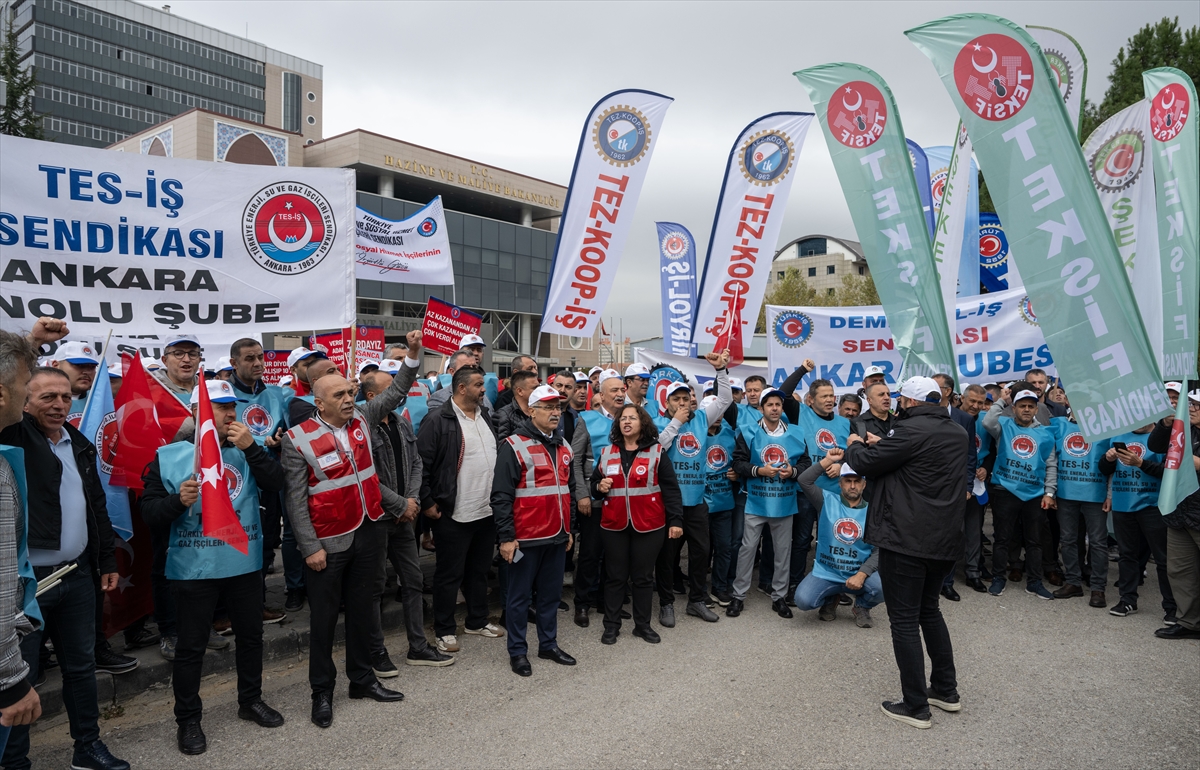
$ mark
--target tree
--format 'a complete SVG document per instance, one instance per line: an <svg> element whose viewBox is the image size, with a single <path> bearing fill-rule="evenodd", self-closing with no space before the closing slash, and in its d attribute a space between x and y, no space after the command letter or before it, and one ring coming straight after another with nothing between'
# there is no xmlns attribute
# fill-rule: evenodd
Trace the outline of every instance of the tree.
<svg viewBox="0 0 1200 770"><path fill-rule="evenodd" d="M1168 66L1183 70L1194 82L1200 80L1200 28L1194 27L1182 33L1177 19L1164 18L1156 24L1148 24L1131 37L1112 62L1112 70L1108 77L1109 86L1101 103L1097 105L1089 101L1085 102L1080 134L1084 140L1106 120L1127 107L1145 98L1142 76L1143 71L1159 67Z"/></svg>
<svg viewBox="0 0 1200 770"><path fill-rule="evenodd" d="M856 275L851 274L843 276L843 286L835 294L837 306L857 306L880 305L881 303L874 281L869 275Z"/></svg>
<svg viewBox="0 0 1200 770"><path fill-rule="evenodd" d="M26 69L20 67L17 35L11 17L7 19L3 44L0 48L0 79L7 81L7 91L5 103L0 108L0 133L29 138L42 139L41 118L33 109L33 100L36 87L36 80L32 65Z"/></svg>

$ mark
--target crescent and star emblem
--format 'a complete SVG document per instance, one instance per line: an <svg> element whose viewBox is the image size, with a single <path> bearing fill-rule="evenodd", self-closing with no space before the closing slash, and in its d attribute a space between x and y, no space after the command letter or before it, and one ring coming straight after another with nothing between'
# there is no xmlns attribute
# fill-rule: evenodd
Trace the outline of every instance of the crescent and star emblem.
<svg viewBox="0 0 1200 770"><path fill-rule="evenodd" d="M305 215L301 214L305 224L305 232L303 237L292 243L287 243L277 235L275 228L275 217L271 217L268 227L268 234L273 245L281 251L289 253L298 251L308 245L311 241L313 229L311 221Z"/></svg>
<svg viewBox="0 0 1200 770"><path fill-rule="evenodd" d="M862 104L862 95L854 91L848 85L845 90L847 94L855 93L857 97L857 100L854 105L850 105L847 101L845 96L843 99L843 105L847 110L854 111L858 109Z"/></svg>
<svg viewBox="0 0 1200 770"><path fill-rule="evenodd" d="M998 58L994 49L988 48L991 53L991 60L986 66L980 66L972 55L971 61L974 68L981 74L986 74L992 71L996 66ZM973 46L975 51L981 51L984 47L977 43Z"/></svg>

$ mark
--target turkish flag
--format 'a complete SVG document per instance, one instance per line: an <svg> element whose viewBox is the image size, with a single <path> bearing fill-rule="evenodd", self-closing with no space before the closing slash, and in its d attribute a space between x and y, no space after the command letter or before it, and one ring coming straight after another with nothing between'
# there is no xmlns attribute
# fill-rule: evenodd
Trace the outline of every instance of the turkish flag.
<svg viewBox="0 0 1200 770"><path fill-rule="evenodd" d="M110 484L140 491L144 489L142 478L145 469L153 460L158 448L167 443L158 416L148 377L137 355L132 355L124 364L124 376L121 389L114 401L117 423L117 442L111 475Z"/></svg>
<svg viewBox="0 0 1200 770"><path fill-rule="evenodd" d="M202 385L198 390L199 396L196 438L197 469L199 474L202 530L204 536L220 540L243 554L248 554L248 537L234 509L229 493L220 444L215 425L212 407L206 387Z"/></svg>
<svg viewBox="0 0 1200 770"><path fill-rule="evenodd" d="M719 353L727 349L730 353L730 359L728 363L730 367L741 365L744 361L744 350L742 337L743 329L741 314L741 302L739 302L739 294L736 289L725 315L725 324L717 336L714 346L714 352Z"/></svg>
<svg viewBox="0 0 1200 770"><path fill-rule="evenodd" d="M159 424L166 442L170 443L175 437L182 423L191 416L191 411L155 377L147 374L146 378L155 407Z"/></svg>

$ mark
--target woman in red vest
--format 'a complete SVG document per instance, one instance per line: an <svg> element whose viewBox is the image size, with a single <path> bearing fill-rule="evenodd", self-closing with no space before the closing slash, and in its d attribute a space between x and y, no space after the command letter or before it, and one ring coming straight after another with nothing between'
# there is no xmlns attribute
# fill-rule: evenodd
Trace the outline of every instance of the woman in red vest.
<svg viewBox="0 0 1200 770"><path fill-rule="evenodd" d="M653 578L655 562L663 541L665 527L669 538L682 537L682 499L672 463L664 462L657 431L649 415L642 407L627 403L617 412L610 435L611 444L605 448L595 463L591 481L593 499L602 499L601 534L607 573L603 643L615 644L621 625L620 613L627 583L632 580L633 634L650 643L659 643L660 637L650 626L654 583Z"/></svg>

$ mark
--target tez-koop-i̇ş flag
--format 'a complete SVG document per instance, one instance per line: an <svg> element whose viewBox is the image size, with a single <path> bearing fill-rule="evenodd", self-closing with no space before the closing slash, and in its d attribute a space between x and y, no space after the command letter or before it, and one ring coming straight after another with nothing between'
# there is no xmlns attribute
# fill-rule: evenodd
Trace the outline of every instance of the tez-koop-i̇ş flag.
<svg viewBox="0 0 1200 770"><path fill-rule="evenodd" d="M643 90L624 90L607 95L594 106L584 126L564 206L542 313L541 331L571 336L590 337L609 296L615 277L665 113L674 99Z"/></svg>
<svg viewBox="0 0 1200 770"><path fill-rule="evenodd" d="M204 536L220 540L244 554L248 554L248 537L240 522L230 497L220 445L211 404L206 387L202 385L199 389L196 440L196 465L199 478L202 530Z"/></svg>
<svg viewBox="0 0 1200 770"><path fill-rule="evenodd" d="M134 536L127 488L112 485L111 479L118 438L118 424L112 392L110 378L102 370L99 376L95 378L80 422L79 431L95 445L97 470L105 493L107 511L114 531L126 542Z"/></svg>
<svg viewBox="0 0 1200 770"><path fill-rule="evenodd" d="M1092 442L1135 429L1172 412L1108 222L1093 189L1079 141L1066 111L1056 80L1037 42L1020 26L995 16L972 13L951 16L908 30L905 34L932 62L970 136L1042 330L1085 438Z"/></svg>

